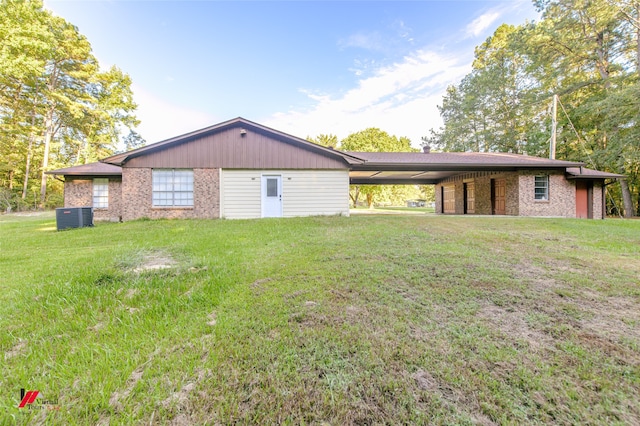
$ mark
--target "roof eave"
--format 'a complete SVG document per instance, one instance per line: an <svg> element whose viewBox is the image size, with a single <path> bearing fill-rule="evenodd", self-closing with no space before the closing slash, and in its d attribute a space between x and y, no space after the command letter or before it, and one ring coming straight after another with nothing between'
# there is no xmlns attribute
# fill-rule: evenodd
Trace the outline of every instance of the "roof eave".
<svg viewBox="0 0 640 426"><path fill-rule="evenodd" d="M98 176L111 177L118 177L122 176L122 173L99 172L87 173L88 172L80 173L74 172L68 173L46 172L45 173L45 174L59 176L72 176L79 177L77 176L88 177L94 177Z"/></svg>
<svg viewBox="0 0 640 426"><path fill-rule="evenodd" d="M615 174L597 175L579 175L567 174L566 178L569 180L593 180L616 179L626 179L626 176L622 175Z"/></svg>

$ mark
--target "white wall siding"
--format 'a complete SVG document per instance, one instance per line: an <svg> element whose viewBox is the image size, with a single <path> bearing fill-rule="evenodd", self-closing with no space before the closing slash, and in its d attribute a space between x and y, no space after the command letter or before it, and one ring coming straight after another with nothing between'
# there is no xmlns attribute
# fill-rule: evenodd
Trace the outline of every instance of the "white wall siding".
<svg viewBox="0 0 640 426"><path fill-rule="evenodd" d="M292 170L283 172L283 217L318 215L349 215L349 179L348 170Z"/></svg>
<svg viewBox="0 0 640 426"><path fill-rule="evenodd" d="M221 218L237 219L256 218L261 218L261 172L253 170L230 170L222 169L222 174L221 205Z"/></svg>
<svg viewBox="0 0 640 426"><path fill-rule="evenodd" d="M349 215L349 181L348 170L232 170L224 169L222 173L222 218L261 218L261 175L282 175L283 217L319 215Z"/></svg>

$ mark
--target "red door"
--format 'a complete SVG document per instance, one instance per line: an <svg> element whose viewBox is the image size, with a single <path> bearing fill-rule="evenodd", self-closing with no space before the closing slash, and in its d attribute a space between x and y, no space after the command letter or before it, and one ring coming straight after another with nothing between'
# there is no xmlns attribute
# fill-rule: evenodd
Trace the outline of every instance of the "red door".
<svg viewBox="0 0 640 426"><path fill-rule="evenodd" d="M589 218L589 193L588 186L587 182L578 180L576 183L576 218Z"/></svg>

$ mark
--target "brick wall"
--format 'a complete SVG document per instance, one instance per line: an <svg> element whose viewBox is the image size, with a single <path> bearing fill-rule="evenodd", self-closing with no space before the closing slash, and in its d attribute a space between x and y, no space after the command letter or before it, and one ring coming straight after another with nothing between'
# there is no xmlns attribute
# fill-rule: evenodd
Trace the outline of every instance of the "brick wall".
<svg viewBox="0 0 640 426"><path fill-rule="evenodd" d="M541 171L531 170L531 171L520 171L520 212L522 216L576 217L576 190L574 181L567 180L562 171ZM535 177L541 175L549 175L549 200L535 200L534 193ZM595 191L594 193L594 202L595 200Z"/></svg>
<svg viewBox="0 0 640 426"><path fill-rule="evenodd" d="M93 206L93 178L76 178L66 175L64 189L64 207L86 207ZM107 209L93 209L94 220L100 220L117 221L121 220L122 213L121 178L109 177L109 197Z"/></svg>
<svg viewBox="0 0 640 426"><path fill-rule="evenodd" d="M441 188L444 184L455 185L456 201L456 214L464 214L464 182L475 182L475 214L492 214L491 183L492 179L504 179L506 184L506 215L566 217L575 217L576 211L575 181L567 180L563 171L551 170L526 170L526 171L502 173L480 172L462 174L447 179L436 185L436 212L442 212ZM549 200L535 200L534 193L535 179L536 175L549 175ZM602 195L602 184L596 181L593 187L593 218L603 218Z"/></svg>
<svg viewBox="0 0 640 426"><path fill-rule="evenodd" d="M463 174L446 179L436 186L436 212L442 212L441 187L446 184L455 186L455 195L456 199L455 206L456 214L464 214L464 183L471 182L475 182L475 214L484 215L492 215L491 184L492 179L505 179L506 189L506 215L519 215L518 196L519 191L518 180L518 173L514 172L504 173L476 172Z"/></svg>
<svg viewBox="0 0 640 426"><path fill-rule="evenodd" d="M605 219L604 203L605 205L604 198L604 190L603 183L596 181L593 185L593 198L592 202L593 216L594 219Z"/></svg>
<svg viewBox="0 0 640 426"><path fill-rule="evenodd" d="M123 204L123 221L132 220L142 218L160 219L165 218L219 218L220 201L219 169L194 169L194 207L152 207L152 168L122 168L123 174L122 196Z"/></svg>
<svg viewBox="0 0 640 426"><path fill-rule="evenodd" d="M92 206L93 188L92 178L79 178L65 177L64 192L64 208L75 207L87 207Z"/></svg>

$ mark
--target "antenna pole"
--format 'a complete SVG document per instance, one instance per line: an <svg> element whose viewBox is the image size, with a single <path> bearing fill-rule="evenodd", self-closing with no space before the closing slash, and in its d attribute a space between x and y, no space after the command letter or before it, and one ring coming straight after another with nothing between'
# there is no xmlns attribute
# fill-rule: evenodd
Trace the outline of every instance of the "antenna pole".
<svg viewBox="0 0 640 426"><path fill-rule="evenodd" d="M553 95L552 114L552 130L550 146L550 154L549 159L555 159L556 151L556 144L557 122L557 104L558 98L556 94Z"/></svg>

